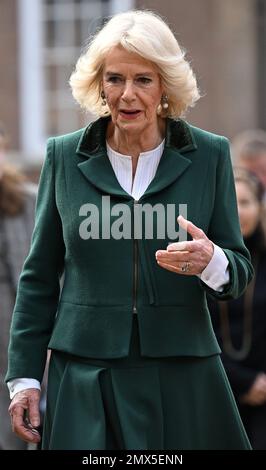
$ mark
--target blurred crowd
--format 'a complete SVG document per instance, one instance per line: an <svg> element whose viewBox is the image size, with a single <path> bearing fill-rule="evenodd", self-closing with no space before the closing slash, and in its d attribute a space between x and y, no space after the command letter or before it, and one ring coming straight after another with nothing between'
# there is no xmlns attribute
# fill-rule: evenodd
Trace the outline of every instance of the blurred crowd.
<svg viewBox="0 0 266 470"><path fill-rule="evenodd" d="M1 419L0 426L0 449L25 449L27 444L19 440L12 432L9 415L8 416L9 396L4 380L7 364L7 353L10 323L15 300L18 281L23 264L28 252L34 223L35 200L37 187L35 188L18 169L9 164L7 156L8 142L8 137L3 125L0 124L0 300L0 315L1 319L0 338L0 412Z"/></svg>
<svg viewBox="0 0 266 470"><path fill-rule="evenodd" d="M222 351L222 360L238 405L239 411L253 449L266 449L266 305L266 291L265 287L266 273L266 234L265 230L266 222L265 208L266 196L266 131L258 130L248 130L236 136L232 143L232 151L236 192L240 226L245 243L250 252L255 275L244 294L238 299L226 302L215 302L209 299L209 307L215 332Z"/></svg>

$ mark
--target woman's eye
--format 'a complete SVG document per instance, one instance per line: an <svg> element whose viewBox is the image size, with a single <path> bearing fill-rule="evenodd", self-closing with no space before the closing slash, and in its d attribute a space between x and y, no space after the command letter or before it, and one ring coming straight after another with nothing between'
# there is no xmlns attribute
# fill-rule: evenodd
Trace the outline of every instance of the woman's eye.
<svg viewBox="0 0 266 470"><path fill-rule="evenodd" d="M243 200L239 202L239 205L243 207L249 207L251 204L251 202L247 200Z"/></svg>
<svg viewBox="0 0 266 470"><path fill-rule="evenodd" d="M121 77L117 76L110 76L107 78L107 82L117 84L115 83L120 83L122 81Z"/></svg>
<svg viewBox="0 0 266 470"><path fill-rule="evenodd" d="M136 80L140 83L143 84L149 84L153 81L149 78L147 77L140 77Z"/></svg>

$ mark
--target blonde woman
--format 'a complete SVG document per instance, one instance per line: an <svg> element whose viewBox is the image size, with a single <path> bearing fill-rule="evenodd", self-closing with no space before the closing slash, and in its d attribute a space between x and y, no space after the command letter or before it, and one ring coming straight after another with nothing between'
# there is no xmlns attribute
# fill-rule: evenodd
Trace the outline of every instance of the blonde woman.
<svg viewBox="0 0 266 470"><path fill-rule="evenodd" d="M116 15L97 33L78 62L70 81L74 96L81 106L97 115L98 119L84 129L49 141L39 189L36 224L30 253L22 273L12 325L7 379L11 393L10 413L14 431L22 438L32 442L38 442L39 392L47 346L52 350L50 366L46 417L43 442L43 449L249 449L250 445L244 430L219 356L220 350L212 330L205 295L208 290L218 299L237 297L243 292L252 276L252 267L240 233L228 144L226 139L193 127L180 117L200 99L195 76L172 32L161 18L151 12L135 11ZM64 268L65 272L63 291L59 299L59 277ZM23 419L25 408L29 415Z"/></svg>

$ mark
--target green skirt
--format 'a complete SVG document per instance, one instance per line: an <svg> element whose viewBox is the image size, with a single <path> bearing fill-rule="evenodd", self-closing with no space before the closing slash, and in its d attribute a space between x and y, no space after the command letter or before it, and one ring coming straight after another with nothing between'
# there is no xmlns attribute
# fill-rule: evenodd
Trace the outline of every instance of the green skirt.
<svg viewBox="0 0 266 470"><path fill-rule="evenodd" d="M82 358L57 351L52 352L49 372L46 413L43 436L43 449L122 450L157 450L240 449L250 449L250 445L242 423L219 355L204 357L181 357L151 358L141 356L137 316L134 316L129 357L118 359L107 359Z"/></svg>

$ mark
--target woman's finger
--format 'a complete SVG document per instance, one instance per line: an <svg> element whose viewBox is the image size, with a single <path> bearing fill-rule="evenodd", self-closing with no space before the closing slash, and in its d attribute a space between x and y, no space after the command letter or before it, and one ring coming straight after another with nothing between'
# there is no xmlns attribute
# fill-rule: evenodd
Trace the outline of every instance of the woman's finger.
<svg viewBox="0 0 266 470"><path fill-rule="evenodd" d="M188 263L187 269L184 272L184 266L185 268L187 263L184 264L184 263L177 265L170 264L157 261L157 264L161 267L167 270L178 274L189 275L195 275L196 273L195 274L194 268L191 263Z"/></svg>
<svg viewBox="0 0 266 470"><path fill-rule="evenodd" d="M23 407L18 405L13 410L11 416L12 426L13 432L15 432L19 437L27 442L29 442L38 443L41 439L40 435L37 430L30 429L26 424L24 420L24 417L25 411Z"/></svg>
<svg viewBox="0 0 266 470"><path fill-rule="evenodd" d="M40 399L39 398L39 394L36 394L29 397L29 404L28 413L30 422L33 427L38 427L40 424L40 420L39 403Z"/></svg>
<svg viewBox="0 0 266 470"><path fill-rule="evenodd" d="M167 262L171 264L171 262L183 262L194 261L198 258L196 256L188 252L189 251L176 252L158 251L160 252L156 252L156 259L157 259L163 262Z"/></svg>

